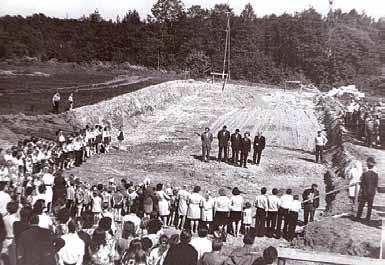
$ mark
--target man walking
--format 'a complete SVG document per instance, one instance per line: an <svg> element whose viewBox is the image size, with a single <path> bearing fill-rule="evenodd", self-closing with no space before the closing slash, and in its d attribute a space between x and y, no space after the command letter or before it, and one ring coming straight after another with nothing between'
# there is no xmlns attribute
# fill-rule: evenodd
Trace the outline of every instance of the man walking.
<svg viewBox="0 0 385 265"><path fill-rule="evenodd" d="M208 127L207 128L206 126L205 131L202 135L201 133L202 149L202 161L207 162L209 161L211 146L211 144L213 140L213 136Z"/></svg>
<svg viewBox="0 0 385 265"><path fill-rule="evenodd" d="M303 199L304 211L304 222L306 226L310 220L311 223L314 219L314 215L316 210L319 206L319 194L318 187L316 184L312 184L311 188L305 190L302 195Z"/></svg>
<svg viewBox="0 0 385 265"><path fill-rule="evenodd" d="M375 171L374 167L376 163L374 157L369 157L367 160L367 164L368 170L362 174L361 181L359 200L359 204L356 219L360 219L365 205L367 202L367 212L365 221L368 222L370 221L373 204L374 199L378 185L378 175Z"/></svg>
<svg viewBox="0 0 385 265"><path fill-rule="evenodd" d="M246 168L247 168L247 165L248 155L251 149L251 141L249 138L249 133L245 133L243 138L241 140L241 157L240 166Z"/></svg>
<svg viewBox="0 0 385 265"><path fill-rule="evenodd" d="M239 160L239 154L241 143L242 136L240 135L239 130L240 129L236 129L235 133L232 134L231 137L232 158L232 162L233 164L237 164Z"/></svg>
<svg viewBox="0 0 385 265"><path fill-rule="evenodd" d="M315 138L315 150L316 162L317 164L320 160L321 164L323 161L323 151L325 146L327 142L327 138L322 134L322 131L318 131L317 134L317 136Z"/></svg>
<svg viewBox="0 0 385 265"><path fill-rule="evenodd" d="M59 104L61 99L60 97L60 93L58 92L56 93L55 93L52 99L53 109L53 113L58 114L59 112Z"/></svg>
<svg viewBox="0 0 385 265"><path fill-rule="evenodd" d="M262 153L265 147L266 141L265 137L262 134L262 132L258 132L257 136L255 136L253 146L254 151L253 156L253 163L259 165Z"/></svg>
<svg viewBox="0 0 385 265"><path fill-rule="evenodd" d="M218 157L218 161L221 162L222 158L222 152L224 152L224 162L227 162L228 158L228 146L230 138L230 133L227 129L227 126L223 126L223 129L219 131L217 136L218 140L219 148Z"/></svg>

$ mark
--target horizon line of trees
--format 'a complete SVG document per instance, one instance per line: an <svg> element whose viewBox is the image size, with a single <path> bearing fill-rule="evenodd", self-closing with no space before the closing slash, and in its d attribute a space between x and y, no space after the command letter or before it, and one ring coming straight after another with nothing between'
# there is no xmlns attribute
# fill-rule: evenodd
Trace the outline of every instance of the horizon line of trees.
<svg viewBox="0 0 385 265"><path fill-rule="evenodd" d="M6 15L0 18L0 59L30 56L43 60L57 59L64 62L89 62L94 60L122 62L176 71L189 70L195 77L203 76L212 71L222 71L227 16L231 18L231 79L243 79L255 82L263 82L277 84L286 79L297 79L319 85L330 86L351 83L372 78L380 75L381 68L385 63L385 21L373 19L364 13L360 14L355 10L345 13L338 9L331 12L325 17L312 8L293 14L272 15L257 17L251 4L247 4L240 15L235 15L231 7L225 4L217 4L210 10L197 5L186 9L180 0L158 0L151 9L153 15L142 21L137 10L129 10L123 18L117 17L116 21L106 21L98 11L78 19L68 19L50 18L41 13L26 17Z"/></svg>

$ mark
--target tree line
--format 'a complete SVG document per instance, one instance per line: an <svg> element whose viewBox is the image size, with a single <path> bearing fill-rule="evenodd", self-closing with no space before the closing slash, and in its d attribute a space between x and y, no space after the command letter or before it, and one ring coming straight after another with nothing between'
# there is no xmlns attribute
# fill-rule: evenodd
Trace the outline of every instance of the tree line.
<svg viewBox="0 0 385 265"><path fill-rule="evenodd" d="M104 19L98 11L78 19L63 19L47 17L43 14L36 14L27 17L17 16L0 16L0 59L28 56L37 57L41 60L49 60L53 58L66 62L90 62L96 60L122 62L177 71L188 70L195 76L203 76L212 71L222 72L227 19L230 15L231 33L231 79L243 79L255 82L263 82L276 84L288 79L298 79L318 85L335 85L351 83L380 75L380 68L385 62L385 20L375 20L364 13L360 14L355 10L345 13L337 9L324 17L312 8L293 14L271 15L258 18L251 4L247 4L240 15L236 15L228 4L218 4L209 10L197 5L185 8L180 0L159 0L152 8L152 15L143 20L136 10L129 10L123 18L117 17L115 21Z"/></svg>

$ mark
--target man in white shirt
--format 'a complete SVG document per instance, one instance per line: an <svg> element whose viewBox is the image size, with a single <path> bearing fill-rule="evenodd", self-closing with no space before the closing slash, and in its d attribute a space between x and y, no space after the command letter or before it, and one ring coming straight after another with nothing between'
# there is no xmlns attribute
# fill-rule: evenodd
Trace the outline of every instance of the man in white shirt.
<svg viewBox="0 0 385 265"><path fill-rule="evenodd" d="M301 211L302 207L302 205L300 201L299 200L299 196L294 194L292 203L290 205L289 210L289 214L288 231L287 240L290 241L294 238L295 234L295 231L298 219L299 212Z"/></svg>
<svg viewBox="0 0 385 265"><path fill-rule="evenodd" d="M81 265L83 261L83 257L85 253L85 245L84 241L80 238L76 232L76 223L71 219L68 223L68 227L69 233L62 236L61 238L65 241L65 246L60 249L58 253L59 261L59 265Z"/></svg>
<svg viewBox="0 0 385 265"><path fill-rule="evenodd" d="M288 214L289 210L288 210L293 200L292 191L291 189L287 189L285 194L280 197L280 199L281 203L278 211L277 224L277 234L279 238L282 234L286 235L288 231ZM284 227L282 232L282 230L282 221L284 221Z"/></svg>
<svg viewBox="0 0 385 265"><path fill-rule="evenodd" d="M212 251L212 242L207 237L208 233L208 229L206 227L202 226L203 227L198 228L198 237L191 239L190 243L191 247L192 245L198 253L198 264L199 262L199 261L202 257L204 253L208 253Z"/></svg>
<svg viewBox="0 0 385 265"><path fill-rule="evenodd" d="M317 164L320 160L321 164L323 161L323 151L325 146L327 142L327 138L322 134L322 131L318 131L317 134L317 136L315 138L315 150L316 162Z"/></svg>
<svg viewBox="0 0 385 265"><path fill-rule="evenodd" d="M264 236L265 234L265 229L266 213L268 209L268 201L266 193L267 191L266 187L262 187L264 188L261 188L261 195L256 196L255 202L256 212L256 217L255 228L258 236Z"/></svg>
<svg viewBox="0 0 385 265"><path fill-rule="evenodd" d="M267 217L268 231L268 236L272 236L277 233L276 232L277 221L278 211L279 208L281 203L280 198L276 195L278 195L278 189L274 188L271 195L267 196L268 198L268 208Z"/></svg>
<svg viewBox="0 0 385 265"><path fill-rule="evenodd" d="M7 182L5 181L1 181L0 184L0 213L3 217L7 212L7 208L6 210L7 205L11 200L11 198L9 194L5 192L5 189L7 185Z"/></svg>

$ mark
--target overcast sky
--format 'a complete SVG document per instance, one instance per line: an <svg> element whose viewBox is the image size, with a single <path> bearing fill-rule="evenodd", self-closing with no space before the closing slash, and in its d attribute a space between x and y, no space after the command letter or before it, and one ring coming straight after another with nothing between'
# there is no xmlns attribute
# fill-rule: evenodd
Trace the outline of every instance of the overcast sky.
<svg viewBox="0 0 385 265"><path fill-rule="evenodd" d="M118 14L121 18L128 10L136 9L140 14L142 18L146 18L147 14L151 14L151 8L157 0L0 0L0 15L21 15L26 16L35 13L43 13L48 16L65 18L67 16L71 18L80 18L83 14L87 15L91 13L97 8L105 19L115 19ZM326 14L328 10L328 0L228 0L182 0L186 8L192 5L200 5L206 8L211 8L218 3L228 3L238 15L247 3L252 4L258 16L275 13L276 14L281 14L285 12L291 13L312 7L323 14ZM344 11L348 11L354 8L359 12L364 11L369 15L376 18L385 17L385 0L334 0L334 7L340 8Z"/></svg>

